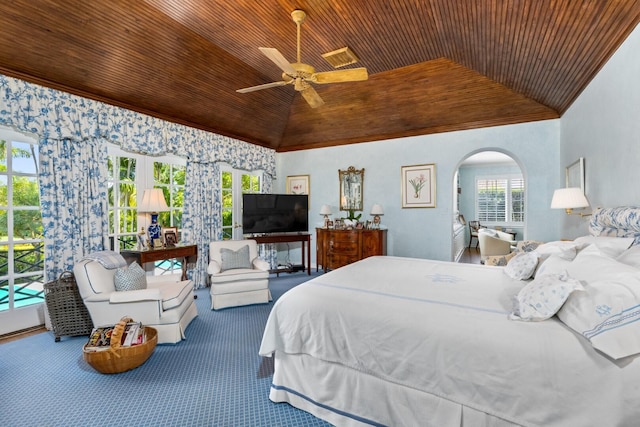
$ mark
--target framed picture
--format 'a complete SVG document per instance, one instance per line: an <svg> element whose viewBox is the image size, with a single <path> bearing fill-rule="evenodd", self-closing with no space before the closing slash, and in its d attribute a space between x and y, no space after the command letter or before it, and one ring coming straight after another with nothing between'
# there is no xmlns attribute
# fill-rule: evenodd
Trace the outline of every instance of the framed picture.
<svg viewBox="0 0 640 427"><path fill-rule="evenodd" d="M436 173L435 164L425 164L423 165L401 166L401 184L402 208L436 208Z"/></svg>
<svg viewBox="0 0 640 427"><path fill-rule="evenodd" d="M309 175L299 175L295 176L287 176L286 181L286 194L294 194L309 195L310 185L310 179Z"/></svg>
<svg viewBox="0 0 640 427"><path fill-rule="evenodd" d="M163 227L162 230L163 240L166 247L171 247L175 246L178 242L178 231L177 227Z"/></svg>
<svg viewBox="0 0 640 427"><path fill-rule="evenodd" d="M581 189L584 194L585 188L584 159L581 156L578 160L566 167L566 188L573 187L581 188Z"/></svg>

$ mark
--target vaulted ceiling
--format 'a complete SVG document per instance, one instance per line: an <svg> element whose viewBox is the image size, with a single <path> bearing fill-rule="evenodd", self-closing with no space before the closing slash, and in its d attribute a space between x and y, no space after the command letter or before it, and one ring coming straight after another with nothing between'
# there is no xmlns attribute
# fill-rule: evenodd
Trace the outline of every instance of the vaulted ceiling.
<svg viewBox="0 0 640 427"><path fill-rule="evenodd" d="M244 0L219 1L201 0L5 0L0 15L0 73L144 113L283 151L287 151L556 118L562 115L640 20L640 2L629 0L523 0L517 1L481 0ZM282 80L282 71L258 50L259 46L277 48L291 63L296 61L296 26L289 14L299 8L308 14L301 31L301 60L321 72L335 70L321 55L348 46L360 61L344 68L367 67L369 80L313 86L325 104L313 109L291 85L238 94L236 89Z"/></svg>

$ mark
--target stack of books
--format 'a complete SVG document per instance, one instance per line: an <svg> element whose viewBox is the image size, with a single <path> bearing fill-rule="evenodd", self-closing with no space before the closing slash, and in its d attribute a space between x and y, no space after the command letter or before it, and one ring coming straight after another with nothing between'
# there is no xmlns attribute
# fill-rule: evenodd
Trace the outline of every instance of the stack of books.
<svg viewBox="0 0 640 427"><path fill-rule="evenodd" d="M94 328L87 343L84 347L84 350L88 352L95 352L107 350L111 347L111 338L115 326L104 326ZM128 347L138 345L144 343L145 340L144 327L140 322L129 322L126 325L121 337L120 343L122 347Z"/></svg>

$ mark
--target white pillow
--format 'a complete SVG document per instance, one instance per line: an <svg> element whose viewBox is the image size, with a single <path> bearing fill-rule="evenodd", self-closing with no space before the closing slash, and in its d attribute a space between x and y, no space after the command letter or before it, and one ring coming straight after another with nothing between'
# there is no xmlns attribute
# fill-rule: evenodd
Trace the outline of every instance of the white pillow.
<svg viewBox="0 0 640 427"><path fill-rule="evenodd" d="M573 241L577 243L590 244L594 244L605 254L615 258L621 254L633 244L634 238L611 237L605 236L593 236L592 235L579 237Z"/></svg>
<svg viewBox="0 0 640 427"><path fill-rule="evenodd" d="M567 273L557 275L545 275L535 279L527 284L518 294L514 299L514 308L509 318L513 320L534 321L540 321L548 319L554 315L562 306L573 291L584 289L578 280L571 278Z"/></svg>
<svg viewBox="0 0 640 427"><path fill-rule="evenodd" d="M640 272L619 274L613 277L585 283L584 291L572 294L557 314L558 318L569 327L585 337L590 341L593 347L614 359L618 359L635 354L640 353L640 288Z"/></svg>
<svg viewBox="0 0 640 427"><path fill-rule="evenodd" d="M517 280L526 280L532 277L538 263L539 255L534 251L532 252L525 252L519 253L510 260L504 270L504 273L510 277Z"/></svg>
<svg viewBox="0 0 640 427"><path fill-rule="evenodd" d="M553 242L549 242L538 246L535 250L541 257L546 258L552 255L556 255L569 260L573 260L576 256L579 250L581 250L589 244L572 241L555 241Z"/></svg>
<svg viewBox="0 0 640 427"><path fill-rule="evenodd" d="M633 273L638 272L636 268L620 262L603 253L594 243L581 251L572 262L568 264L566 268L568 273L572 276L580 280L593 281L609 278L616 274L623 273Z"/></svg>
<svg viewBox="0 0 640 427"><path fill-rule="evenodd" d="M550 255L547 259L543 259L539 260L539 264L534 274L534 277L539 277L546 274L560 274L566 271L567 267L572 261L562 257L558 255Z"/></svg>
<svg viewBox="0 0 640 427"><path fill-rule="evenodd" d="M621 255L616 258L616 260L624 264L635 267L640 269L640 245L634 245L624 251Z"/></svg>

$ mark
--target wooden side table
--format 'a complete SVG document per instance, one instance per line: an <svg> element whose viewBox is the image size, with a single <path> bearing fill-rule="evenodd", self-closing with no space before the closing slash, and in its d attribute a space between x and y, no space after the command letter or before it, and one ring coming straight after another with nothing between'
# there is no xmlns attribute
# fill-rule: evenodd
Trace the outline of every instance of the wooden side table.
<svg viewBox="0 0 640 427"><path fill-rule="evenodd" d="M141 266L145 263L173 259L182 259L182 280L187 280L187 264L190 258L197 258L198 252L197 245L177 245L179 246L165 248L144 250L143 251L133 250L121 250L120 253L129 264L134 261L138 262Z"/></svg>
<svg viewBox="0 0 640 427"><path fill-rule="evenodd" d="M248 239L253 239L259 244L261 244L291 242L301 242L302 250L302 269L307 271L308 275L311 275L310 241L311 237L309 233L290 233L288 234L269 234L261 236L245 237ZM270 270L270 273L277 273L291 271L284 269L277 269L273 270ZM306 263L305 260L305 252L306 254ZM305 249L305 243L306 245L306 252Z"/></svg>

